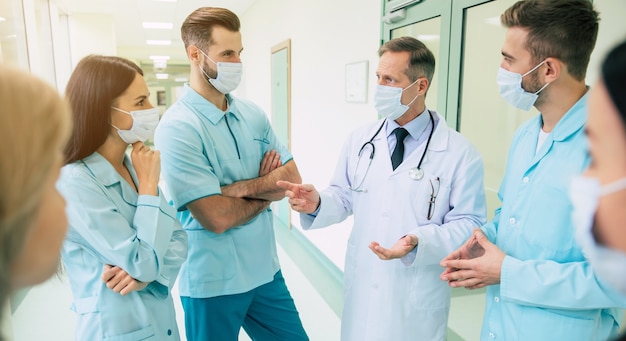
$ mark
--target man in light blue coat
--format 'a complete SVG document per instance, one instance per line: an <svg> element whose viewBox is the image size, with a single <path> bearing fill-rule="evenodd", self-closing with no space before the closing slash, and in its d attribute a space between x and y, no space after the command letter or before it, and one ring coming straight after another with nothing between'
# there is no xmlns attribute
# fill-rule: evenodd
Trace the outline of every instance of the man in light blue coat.
<svg viewBox="0 0 626 341"><path fill-rule="evenodd" d="M497 78L501 96L509 103L522 110L528 110L534 105L541 114L522 125L515 134L510 150L505 174L499 193L502 205L496 212L494 219L475 232L468 242L440 262L446 269L441 277L453 287L479 288L487 286L487 301L480 340L585 340L606 340L617 333L622 317L620 307L626 306L626 302L612 289L596 277L575 240L568 189L571 179L585 169L589 162L584 131L587 114L586 105L588 89L585 83L586 68L598 33L598 14L588 0L529 0L515 3L502 15L501 22L508 28L502 51L503 58Z"/></svg>

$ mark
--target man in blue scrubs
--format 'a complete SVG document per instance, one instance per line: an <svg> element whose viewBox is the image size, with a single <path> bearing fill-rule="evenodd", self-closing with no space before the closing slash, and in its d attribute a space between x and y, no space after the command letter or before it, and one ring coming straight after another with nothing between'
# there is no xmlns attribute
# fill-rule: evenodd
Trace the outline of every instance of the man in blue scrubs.
<svg viewBox="0 0 626 341"><path fill-rule="evenodd" d="M188 234L188 258L180 270L179 288L185 313L186 336L190 340L237 340L241 326L255 340L308 340L293 301L282 277L277 255L270 202L284 198L284 191L275 185L277 180L287 178L300 183L301 178L290 153L277 139L264 112L256 104L229 95L240 83L242 66L240 56L242 45L239 18L228 9L204 7L190 13L180 29L191 67L190 83L185 86L183 96L167 110L155 134L155 146L161 151L163 172L170 198L179 212L178 216Z"/></svg>
<svg viewBox="0 0 626 341"><path fill-rule="evenodd" d="M574 223L571 217L572 205L568 196L571 179L584 170L589 163L584 127L587 118L585 74L598 32L598 15L589 0L528 0L516 2L500 18L507 31L502 51L503 58L497 78L501 96L518 109L528 110L534 105L541 114L525 123L517 130L510 149L506 171L498 194L503 206L496 210L494 219L475 232L468 242L441 262L447 269L440 277L454 287L478 288L487 286L486 307L480 340L582 340L606 340L617 333L623 314L617 307L624 307L626 303L614 290L597 278L574 239ZM468 250L481 251L475 259L468 255Z"/></svg>

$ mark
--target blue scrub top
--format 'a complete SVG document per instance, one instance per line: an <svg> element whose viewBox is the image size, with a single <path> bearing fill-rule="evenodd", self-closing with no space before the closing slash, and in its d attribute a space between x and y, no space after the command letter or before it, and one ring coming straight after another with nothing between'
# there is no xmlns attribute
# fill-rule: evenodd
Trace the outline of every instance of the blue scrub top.
<svg viewBox="0 0 626 341"><path fill-rule="evenodd" d="M267 209L245 224L228 230L221 234L216 234L203 228L186 209L187 204L203 197L222 194L220 187L242 180L257 178L261 162L266 151L275 150L279 153L283 164L292 159L291 153L278 140L265 113L252 102L226 95L229 107L226 112L222 111L186 85L182 97L166 111L155 133L155 145L161 153L163 176L167 185L167 195L179 212L178 216L189 237L189 257L181 269L179 287L181 296L205 298L246 292L272 280L279 267L276 249L271 209Z"/></svg>
<svg viewBox="0 0 626 341"><path fill-rule="evenodd" d="M81 340L100 340L104 339L127 340L151 339L160 340L179 340L179 336L172 297L170 292L181 266L187 255L186 233L175 217L175 211L162 196L140 195L124 180L104 157L96 152L86 158L63 167L57 186L67 201L67 213L70 226L62 251L63 262L71 285L74 299L72 309L78 314L76 337ZM104 264L119 266L135 279L150 283L144 290L132 292L124 296L109 289L101 279ZM125 156L124 163L136 184L138 183L135 171L129 158Z"/></svg>
<svg viewBox="0 0 626 341"><path fill-rule="evenodd" d="M542 123L540 114L522 125L515 134L509 153L506 172L499 191L502 207L497 209L494 219L482 228L491 241L507 254L501 268L501 284L488 287L485 313L482 330L481 340L497 339L510 341L521 340L605 340L617 331L623 315L621 311L612 307L624 307L625 301L597 280L592 270L574 239L575 230L571 218L572 206L568 196L569 185L573 176L579 175L590 162L584 128L587 114L585 94L561 119L540 148L536 151L537 142Z"/></svg>

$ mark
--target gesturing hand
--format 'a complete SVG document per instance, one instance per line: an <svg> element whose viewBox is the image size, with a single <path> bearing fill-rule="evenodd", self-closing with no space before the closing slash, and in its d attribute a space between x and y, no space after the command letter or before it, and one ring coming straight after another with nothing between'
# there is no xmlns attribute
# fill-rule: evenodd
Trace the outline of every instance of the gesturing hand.
<svg viewBox="0 0 626 341"><path fill-rule="evenodd" d="M385 260L389 260L397 258L401 258L410 252L416 247L418 243L418 238L414 235L410 234L401 238L389 249L383 248L378 242L372 241L369 247L380 259Z"/></svg>
<svg viewBox="0 0 626 341"><path fill-rule="evenodd" d="M448 281L451 287L465 287L469 289L474 289L500 283L501 267L506 254L495 245L489 241L480 229L475 229L473 234L467 242L459 248L451 253L441 261L440 265L446 268L444 272L440 275L441 280Z"/></svg>
<svg viewBox="0 0 626 341"><path fill-rule="evenodd" d="M297 184L282 180L277 182L277 186L286 190L285 195L289 198L288 202L293 210L302 213L307 213L307 214L315 212L320 202L320 198L319 194L312 184Z"/></svg>
<svg viewBox="0 0 626 341"><path fill-rule="evenodd" d="M107 287L113 291L120 294L124 296L133 291L138 291L142 290L147 287L148 283L142 282L136 280L120 267L108 265L104 265L103 270L101 277L102 281L105 282Z"/></svg>

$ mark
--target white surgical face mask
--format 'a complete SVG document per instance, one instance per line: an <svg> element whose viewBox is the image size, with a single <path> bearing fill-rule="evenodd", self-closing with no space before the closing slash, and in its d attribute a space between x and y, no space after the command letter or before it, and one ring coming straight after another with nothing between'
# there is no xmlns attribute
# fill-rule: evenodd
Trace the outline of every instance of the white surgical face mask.
<svg viewBox="0 0 626 341"><path fill-rule="evenodd" d="M545 60L524 74L520 74L509 71L499 66L499 68L496 80L499 87L499 92L501 97L516 108L526 111L530 110L530 109L538 98L540 92L544 90L548 85L550 83L547 83L535 93L529 93L522 88L522 78L531 73L545 63Z"/></svg>
<svg viewBox="0 0 626 341"><path fill-rule="evenodd" d="M136 142L144 142L149 139L153 135L159 120L160 109L156 107L150 109L140 110L128 112L115 107L111 107L114 109L129 115L133 118L133 124L130 130L122 130L112 124L112 126L117 129L119 135L123 141L129 144L132 144Z"/></svg>
<svg viewBox="0 0 626 341"><path fill-rule="evenodd" d="M626 294L626 271L622 270L626 267L626 254L597 244L592 233L594 218L600 196L608 195L626 189L626 177L606 185L602 186L596 178L578 176L573 179L570 188L570 197L573 207L572 219L576 229L575 239L581 247L586 258L599 278L624 294Z"/></svg>
<svg viewBox="0 0 626 341"><path fill-rule="evenodd" d="M222 62L214 62L209 56L199 49L199 51L217 66L217 78L212 78L206 73L202 67L199 67L209 83L213 85L217 90L224 94L229 93L237 88L240 83L242 75L242 63Z"/></svg>
<svg viewBox="0 0 626 341"><path fill-rule="evenodd" d="M377 84L374 96L374 104L376 109L379 114L386 117L390 120L395 120L399 118L408 110L410 105L418 98L417 94L411 102L404 106L401 102L402 92L414 85L418 81L416 80L404 89L402 88L381 85Z"/></svg>

